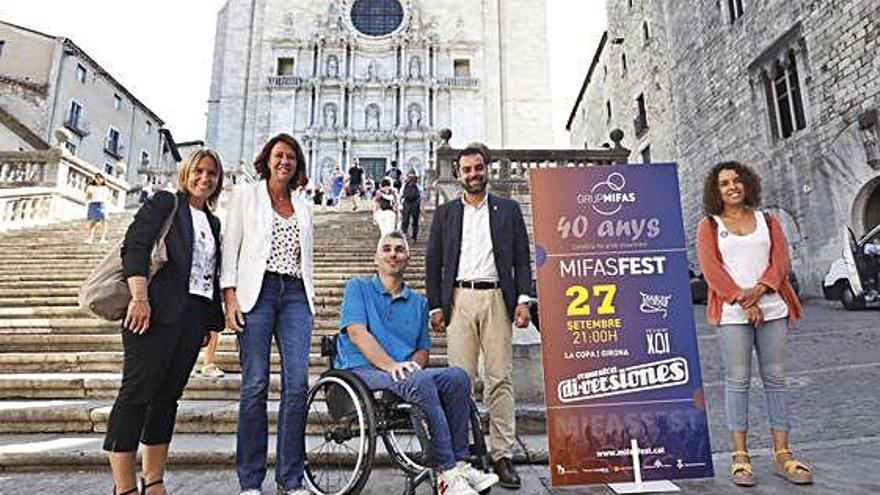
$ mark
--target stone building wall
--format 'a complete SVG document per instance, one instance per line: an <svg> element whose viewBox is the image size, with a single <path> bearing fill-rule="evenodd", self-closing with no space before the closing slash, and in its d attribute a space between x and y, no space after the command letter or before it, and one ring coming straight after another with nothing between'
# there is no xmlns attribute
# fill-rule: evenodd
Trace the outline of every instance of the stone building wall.
<svg viewBox="0 0 880 495"><path fill-rule="evenodd" d="M786 224L795 259L795 267L806 293L818 294L821 276L842 249L841 225L851 224L858 233L878 223L877 198L870 198L876 183L876 171L869 166L865 143L877 137L877 124L860 131L859 120L875 116L880 104L880 63L878 39L880 32L880 4L872 0L765 1L758 5L745 1L742 16L732 21L727 2L708 3L698 0L666 1L677 124L674 129L678 146L687 229L691 233L701 214L702 179L707 168L718 161L734 159L752 164L764 179L764 208L776 209ZM761 72L791 53L795 58L807 126L787 138L775 137ZM861 193L862 206L855 205Z"/></svg>
<svg viewBox="0 0 880 495"><path fill-rule="evenodd" d="M609 143L608 137L612 129L618 128L624 131L623 146L631 150L630 163L673 161L677 155L675 146L673 98L669 72L670 64L665 21L665 8L662 2L652 2L621 0L610 0L607 4L609 24L605 39L594 55L594 65L568 125L573 148L597 148ZM636 124L639 96L643 96L647 127ZM607 111L609 103L611 108L610 119ZM626 57L626 70L622 64Z"/></svg>
<svg viewBox="0 0 880 495"><path fill-rule="evenodd" d="M870 0L741 1L743 12L730 11L734 1L672 0L652 1L608 0L609 38L570 122L573 146L599 145L614 125L628 133L623 144L633 150L632 162L643 144L633 141L632 128L621 114L605 121L605 103L610 100L616 115L640 84L664 96L650 98L648 114L653 161L678 161L685 222L692 248L696 223L703 216L701 200L705 172L717 162L734 159L753 165L763 178L763 208L778 214L792 247L793 265L805 294L819 295L822 276L843 248L843 226L850 224L857 235L880 223L878 125L880 106L880 3ZM780 93L774 85L783 73L790 89L796 79L802 105L804 126L793 125L790 135L784 131L779 106L773 101ZM641 18L648 18L655 44L652 50L633 50L630 42ZM628 69L636 82L615 78L622 49L627 51ZM793 109L796 97L784 98ZM610 43L615 38L624 38L621 44ZM603 74L605 65L610 69L606 80Z"/></svg>

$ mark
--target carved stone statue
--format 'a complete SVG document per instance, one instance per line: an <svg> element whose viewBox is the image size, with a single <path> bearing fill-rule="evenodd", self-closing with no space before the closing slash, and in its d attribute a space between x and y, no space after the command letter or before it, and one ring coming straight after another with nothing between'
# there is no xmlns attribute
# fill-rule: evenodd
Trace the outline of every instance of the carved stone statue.
<svg viewBox="0 0 880 495"><path fill-rule="evenodd" d="M380 127L380 117L381 111L378 105L374 103L367 106L365 112L365 126L367 130L374 131L378 131Z"/></svg>
<svg viewBox="0 0 880 495"><path fill-rule="evenodd" d="M416 56L411 57L408 70L410 79L421 79L422 75L422 65L420 57Z"/></svg>
<svg viewBox="0 0 880 495"><path fill-rule="evenodd" d="M367 79L371 81L376 80L378 77L375 60L371 60L369 64L367 70Z"/></svg>
<svg viewBox="0 0 880 495"><path fill-rule="evenodd" d="M413 129L417 129L421 128L422 122L422 111L421 107L416 102L408 106L408 128Z"/></svg>
<svg viewBox="0 0 880 495"><path fill-rule="evenodd" d="M339 71L339 65L338 58L334 55L329 55L327 58L325 70L325 76L329 78L337 78Z"/></svg>
<svg viewBox="0 0 880 495"><path fill-rule="evenodd" d="M337 109L336 104L331 102L324 105L323 112L323 126L326 128L337 128Z"/></svg>

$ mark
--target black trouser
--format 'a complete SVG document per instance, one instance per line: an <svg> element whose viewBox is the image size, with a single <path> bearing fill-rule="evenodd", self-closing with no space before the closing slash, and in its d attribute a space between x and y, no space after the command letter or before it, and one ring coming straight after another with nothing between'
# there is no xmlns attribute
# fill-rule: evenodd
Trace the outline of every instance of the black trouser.
<svg viewBox="0 0 880 495"><path fill-rule="evenodd" d="M152 324L145 334L137 335L126 329L122 329L124 356L122 384L110 414L103 450L117 452L132 452L137 450L139 441L146 445L156 445L169 443L173 434L178 402L196 361L203 341L212 307L212 302L202 297L190 295L183 310L184 320L169 324Z"/></svg>
<svg viewBox="0 0 880 495"><path fill-rule="evenodd" d="M404 203L402 210L402 225L401 229L405 235L408 233L408 228L412 219L412 239L417 241L419 227L420 205L417 201L412 203Z"/></svg>

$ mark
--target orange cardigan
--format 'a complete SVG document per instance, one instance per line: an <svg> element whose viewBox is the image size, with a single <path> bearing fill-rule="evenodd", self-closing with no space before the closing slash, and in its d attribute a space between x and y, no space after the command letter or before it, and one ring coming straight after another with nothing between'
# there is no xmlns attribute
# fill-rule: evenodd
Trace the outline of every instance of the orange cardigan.
<svg viewBox="0 0 880 495"><path fill-rule="evenodd" d="M723 302L734 303L741 290L724 268L717 242L717 229L710 217L705 217L698 223L696 239L697 254L700 267L708 286L707 305L707 320L711 325L719 326ZM771 242L771 248L769 264L759 279L759 283L766 285L774 292L778 292L789 308L789 321L793 323L802 317L803 309L788 278L790 270L790 260L787 243L782 228L774 215L768 215L769 219L768 225Z"/></svg>

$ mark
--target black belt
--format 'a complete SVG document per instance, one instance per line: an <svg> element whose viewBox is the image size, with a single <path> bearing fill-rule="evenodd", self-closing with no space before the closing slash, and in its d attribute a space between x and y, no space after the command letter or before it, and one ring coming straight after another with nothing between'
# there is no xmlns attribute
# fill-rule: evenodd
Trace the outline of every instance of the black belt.
<svg viewBox="0 0 880 495"><path fill-rule="evenodd" d="M456 281L455 284L456 287L466 288L478 290L489 290L496 289L500 288L500 282L478 281Z"/></svg>
<svg viewBox="0 0 880 495"><path fill-rule="evenodd" d="M275 277L282 280L289 280L302 282L302 278L293 276L293 275L275 272L266 270L265 275L268 276Z"/></svg>

